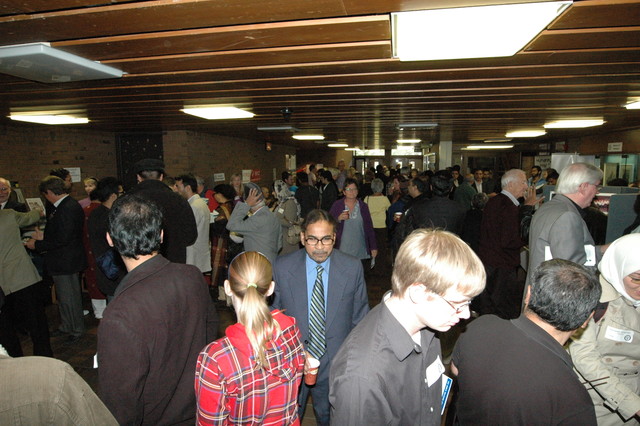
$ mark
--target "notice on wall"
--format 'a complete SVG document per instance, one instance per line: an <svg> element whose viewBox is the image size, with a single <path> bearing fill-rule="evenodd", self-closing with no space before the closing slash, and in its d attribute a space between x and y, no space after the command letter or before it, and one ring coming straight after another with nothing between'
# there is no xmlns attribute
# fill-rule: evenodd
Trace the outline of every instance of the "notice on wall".
<svg viewBox="0 0 640 426"><path fill-rule="evenodd" d="M622 152L623 148L623 143L621 142L616 142L612 143L608 143L607 146L607 152Z"/></svg>
<svg viewBox="0 0 640 426"><path fill-rule="evenodd" d="M216 182L225 181L225 173L215 173L214 176L214 181Z"/></svg>
<svg viewBox="0 0 640 426"><path fill-rule="evenodd" d="M68 170L74 183L82 181L81 176L81 168L79 167L63 167L67 170Z"/></svg>
<svg viewBox="0 0 640 426"><path fill-rule="evenodd" d="M258 169L253 169L251 172L251 176L250 178L251 182L259 182L261 179L261 171Z"/></svg>
<svg viewBox="0 0 640 426"><path fill-rule="evenodd" d="M251 180L252 170L242 170L242 182L245 183L250 182Z"/></svg>

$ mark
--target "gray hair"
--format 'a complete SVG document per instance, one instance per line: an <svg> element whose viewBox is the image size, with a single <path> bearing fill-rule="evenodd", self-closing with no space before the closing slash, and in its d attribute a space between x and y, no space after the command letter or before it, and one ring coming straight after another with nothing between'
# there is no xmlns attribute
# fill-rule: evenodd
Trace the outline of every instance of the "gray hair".
<svg viewBox="0 0 640 426"><path fill-rule="evenodd" d="M572 194L578 192L579 186L584 183L587 183L595 185L602 181L603 173L599 168L591 164L585 163L574 163L564 168L560 174L557 184L556 192L560 194Z"/></svg>
<svg viewBox="0 0 640 426"><path fill-rule="evenodd" d="M526 175L524 171L520 169L510 169L502 176L501 180L501 184L502 188L506 188L506 186L513 182L517 181L521 176L522 175Z"/></svg>
<svg viewBox="0 0 640 426"><path fill-rule="evenodd" d="M485 193L477 193L473 195L471 203L473 207L479 210L483 210L486 205L489 199L488 195Z"/></svg>
<svg viewBox="0 0 640 426"><path fill-rule="evenodd" d="M384 189L384 184L382 180L378 178L376 178L372 180L371 184L371 188L374 194L377 193L381 193Z"/></svg>

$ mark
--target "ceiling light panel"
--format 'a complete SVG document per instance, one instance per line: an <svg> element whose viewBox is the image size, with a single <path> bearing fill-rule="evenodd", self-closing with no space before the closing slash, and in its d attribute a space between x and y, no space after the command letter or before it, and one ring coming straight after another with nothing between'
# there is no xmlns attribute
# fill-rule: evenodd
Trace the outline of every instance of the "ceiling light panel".
<svg viewBox="0 0 640 426"><path fill-rule="evenodd" d="M517 138L536 137L541 136L546 134L546 131L541 129L532 129L528 130L520 130L509 132L505 135L506 137L511 138Z"/></svg>
<svg viewBox="0 0 640 426"><path fill-rule="evenodd" d="M85 124L89 122L88 118L66 115L44 114L13 114L8 117L15 121L19 121L32 123L52 125L75 124Z"/></svg>
<svg viewBox="0 0 640 426"><path fill-rule="evenodd" d="M528 3L445 9L439 9L392 13L393 55L403 61L436 60L512 56L525 46L567 8L573 2L569 1Z"/></svg>
<svg viewBox="0 0 640 426"><path fill-rule="evenodd" d="M29 43L25 44L0 47L0 72L22 78L45 83L58 83L113 78L119 78L124 74L121 70L57 49L50 47L49 43Z"/></svg>
<svg viewBox="0 0 640 426"><path fill-rule="evenodd" d="M181 111L187 114L210 120L221 119L231 119L250 118L254 116L253 113L234 107L212 106L198 106L200 107L191 106L187 108L181 109Z"/></svg>
<svg viewBox="0 0 640 426"><path fill-rule="evenodd" d="M600 118L601 119L587 119L565 120L559 120L547 123L545 123L543 127L547 129L556 129L579 128L584 128L598 126L604 124L604 120Z"/></svg>
<svg viewBox="0 0 640 426"><path fill-rule="evenodd" d="M292 136L294 139L299 140L324 140L324 136L320 134L297 134Z"/></svg>

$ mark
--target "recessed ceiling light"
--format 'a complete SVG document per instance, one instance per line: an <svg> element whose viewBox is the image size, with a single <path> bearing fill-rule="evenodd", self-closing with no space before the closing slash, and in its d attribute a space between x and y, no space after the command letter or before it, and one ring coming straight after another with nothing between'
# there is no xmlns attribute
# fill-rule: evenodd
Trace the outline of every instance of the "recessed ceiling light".
<svg viewBox="0 0 640 426"><path fill-rule="evenodd" d="M320 134L297 134L292 136L294 139L299 140L324 140L324 136Z"/></svg>
<svg viewBox="0 0 640 426"><path fill-rule="evenodd" d="M85 124L89 122L88 118L84 117L78 117L67 115L41 114L42 115L28 114L13 114L9 116L9 118L16 121L20 121L41 124L53 125L72 124Z"/></svg>
<svg viewBox="0 0 640 426"><path fill-rule="evenodd" d="M273 126L263 126L257 127L257 130L262 131L284 132L287 131L292 132L296 132L300 130L291 125L275 125Z"/></svg>
<svg viewBox="0 0 640 426"><path fill-rule="evenodd" d="M547 129L577 128L583 128L597 126L604 124L604 119L578 119L576 120L559 120L547 123L545 123L543 127Z"/></svg>
<svg viewBox="0 0 640 426"><path fill-rule="evenodd" d="M504 136L511 138L515 138L536 137L541 136L546 134L546 130L532 129L530 130L521 130L509 132Z"/></svg>
<svg viewBox="0 0 640 426"><path fill-rule="evenodd" d="M626 109L640 109L640 100L636 100L638 101L634 101L627 104L625 106Z"/></svg>
<svg viewBox="0 0 640 426"><path fill-rule="evenodd" d="M396 142L400 144L416 144L421 142L421 139L397 139Z"/></svg>
<svg viewBox="0 0 640 426"><path fill-rule="evenodd" d="M328 147L337 148L345 148L349 146L348 144L344 143L332 143L327 145Z"/></svg>
<svg viewBox="0 0 640 426"><path fill-rule="evenodd" d="M395 126L399 129L410 129L429 128L434 128L438 126L438 124L437 123L429 122L425 122L423 123L399 123Z"/></svg>
<svg viewBox="0 0 640 426"><path fill-rule="evenodd" d="M513 148L514 145L510 144L511 145L470 145L465 148L462 148L462 150L472 150L493 149L508 149Z"/></svg>
<svg viewBox="0 0 640 426"><path fill-rule="evenodd" d="M202 118L211 120L216 119L229 119L250 118L254 116L254 114L250 112L234 107L212 106L191 106L187 108L181 109L182 112Z"/></svg>
<svg viewBox="0 0 640 426"><path fill-rule="evenodd" d="M392 13L392 39L394 56L403 61L434 60L512 56L521 49L569 6L571 1L546 2L451 8Z"/></svg>

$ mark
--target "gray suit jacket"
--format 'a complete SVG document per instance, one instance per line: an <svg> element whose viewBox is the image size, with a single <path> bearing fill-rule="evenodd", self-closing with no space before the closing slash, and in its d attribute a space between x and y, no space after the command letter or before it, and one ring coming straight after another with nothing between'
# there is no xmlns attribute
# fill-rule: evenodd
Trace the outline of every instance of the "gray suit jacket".
<svg viewBox="0 0 640 426"><path fill-rule="evenodd" d="M532 273L545 259L545 247L549 246L553 258L569 260L579 264L584 265L586 261L585 245L594 245L594 241L583 219L577 206L568 198L557 193L552 200L543 204L541 208L533 215L529 236L530 257L527 278L527 285L530 281ZM595 250L597 256L596 263L600 261L602 255L598 246Z"/></svg>
<svg viewBox="0 0 640 426"><path fill-rule="evenodd" d="M226 226L227 230L244 235L244 251L256 251L265 255L273 265L275 262L276 257L282 246L282 234L280 222L273 212L266 207L259 209L254 215L247 217L251 207L247 204L243 202L235 206Z"/></svg>
<svg viewBox="0 0 640 426"><path fill-rule="evenodd" d="M343 342L351 331L369 311L368 299L362 264L358 259L334 249L330 257L330 263L327 299L325 304L326 314L326 336L327 350L326 355L329 361L334 357ZM286 315L294 317L302 335L302 339L306 346L309 333L308 324L309 320L308 315L309 310L308 303L306 277L306 251L302 249L290 254L278 257L274 268L275 294L273 308L284 310Z"/></svg>

